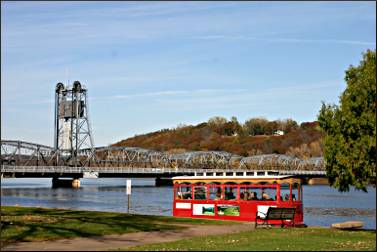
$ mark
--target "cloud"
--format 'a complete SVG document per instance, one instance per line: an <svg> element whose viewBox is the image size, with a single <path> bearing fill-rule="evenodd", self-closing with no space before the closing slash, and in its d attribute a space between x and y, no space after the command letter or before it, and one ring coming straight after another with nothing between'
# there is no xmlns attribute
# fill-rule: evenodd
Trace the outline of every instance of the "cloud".
<svg viewBox="0 0 377 252"><path fill-rule="evenodd" d="M144 97L154 97L173 96L177 96L181 97L182 95L187 96L193 97L204 96L213 95L217 95L220 93L224 93L228 94L233 93L237 93L242 92L247 90L245 89L196 89L192 90L170 90L164 91L150 92L137 94L125 95L116 95L108 98L113 99L111 98L120 99L126 99Z"/></svg>
<svg viewBox="0 0 377 252"><path fill-rule="evenodd" d="M189 92L187 91L161 91L157 92L151 92L138 94L126 95L116 95L111 98L120 99L126 99L140 97L150 97L163 96L167 96L174 95L185 94Z"/></svg>
<svg viewBox="0 0 377 252"><path fill-rule="evenodd" d="M250 89L239 89L217 90L221 92L214 92L209 90L200 94L200 92L193 92L190 96L173 99L162 99L156 100L164 107L169 108L169 110L183 109L184 110L194 110L198 108L205 109L221 109L223 108L237 110L237 108L246 107L267 107L276 106L279 102L283 101L288 104L294 104L298 102L305 102L312 99L312 98L317 99L313 94L318 93L323 93L324 89L339 87L340 80L333 80L329 81L323 81L315 83L285 85L281 87L265 88L256 90Z"/></svg>
<svg viewBox="0 0 377 252"><path fill-rule="evenodd" d="M252 40L264 42L279 43L319 43L336 44L359 45L375 46L377 42L361 41L350 40L336 39L312 39L290 38L268 38L256 37L240 35L233 35L229 36L223 35L206 35L204 36L197 36L193 37L193 39L202 40L218 40L222 39L231 40Z"/></svg>

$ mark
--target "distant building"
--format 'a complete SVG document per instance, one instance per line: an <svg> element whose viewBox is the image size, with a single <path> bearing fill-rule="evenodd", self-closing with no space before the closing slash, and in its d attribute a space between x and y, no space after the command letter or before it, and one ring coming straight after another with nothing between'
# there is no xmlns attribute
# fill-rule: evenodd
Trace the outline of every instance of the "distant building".
<svg viewBox="0 0 377 252"><path fill-rule="evenodd" d="M274 132L274 135L284 135L284 131L280 130L278 130Z"/></svg>

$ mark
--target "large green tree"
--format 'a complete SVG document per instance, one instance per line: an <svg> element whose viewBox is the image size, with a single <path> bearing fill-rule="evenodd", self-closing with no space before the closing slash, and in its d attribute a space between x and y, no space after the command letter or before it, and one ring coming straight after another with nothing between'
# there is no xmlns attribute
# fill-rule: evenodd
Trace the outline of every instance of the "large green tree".
<svg viewBox="0 0 377 252"><path fill-rule="evenodd" d="M349 191L350 185L367 192L366 185L371 184L375 185L376 179L376 108L377 104L376 93L376 51L367 50L364 54L359 66L350 66L346 73L345 80L348 85L340 97L340 105L326 105L324 102L318 116L319 123L321 130L325 133L324 144L324 157L326 164L326 172L329 179L330 185L336 188L340 191Z"/></svg>

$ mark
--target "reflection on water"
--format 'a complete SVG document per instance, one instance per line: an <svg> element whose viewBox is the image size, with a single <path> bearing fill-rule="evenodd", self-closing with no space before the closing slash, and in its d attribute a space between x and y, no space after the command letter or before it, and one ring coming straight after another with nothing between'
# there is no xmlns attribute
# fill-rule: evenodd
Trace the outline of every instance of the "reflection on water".
<svg viewBox="0 0 377 252"><path fill-rule="evenodd" d="M81 179L81 188L77 189L63 188L51 189L51 179L3 179L1 182L1 205L37 206L53 208L61 208L104 211L119 212L127 212L126 179L122 178L94 179ZM330 187L322 185L315 186L304 186L304 220L306 224L316 226L324 226L329 227L332 223L353 220L359 220L365 222L365 228L375 229L376 225L376 192L374 187L368 187L368 193L354 190L346 193L340 193ZM172 215L172 208L173 194L172 187L154 187L154 179L132 178L131 213L159 215Z"/></svg>

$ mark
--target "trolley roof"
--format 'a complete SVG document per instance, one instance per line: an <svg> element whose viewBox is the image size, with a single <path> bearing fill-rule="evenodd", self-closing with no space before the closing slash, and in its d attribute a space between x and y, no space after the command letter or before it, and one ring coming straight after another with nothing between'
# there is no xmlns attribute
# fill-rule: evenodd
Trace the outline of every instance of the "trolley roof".
<svg viewBox="0 0 377 252"><path fill-rule="evenodd" d="M292 175L267 175L270 173L266 171L264 172L256 172L252 175L246 175L246 171L241 174L243 175L237 174L241 172L234 172L230 175L227 176L225 172L221 172L220 175L212 172L211 175L208 175L204 172L198 172L193 176L177 176L172 178L174 183L196 183L200 182L207 183L225 183L223 182L230 183L230 182L237 183L248 183L246 182L255 183L265 182L268 183L301 183L301 179L296 178Z"/></svg>

